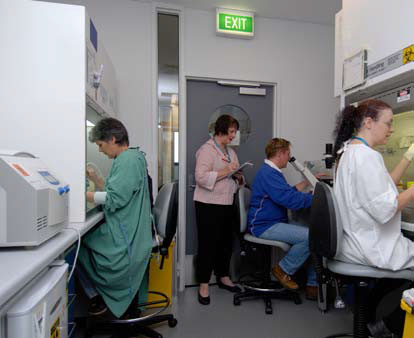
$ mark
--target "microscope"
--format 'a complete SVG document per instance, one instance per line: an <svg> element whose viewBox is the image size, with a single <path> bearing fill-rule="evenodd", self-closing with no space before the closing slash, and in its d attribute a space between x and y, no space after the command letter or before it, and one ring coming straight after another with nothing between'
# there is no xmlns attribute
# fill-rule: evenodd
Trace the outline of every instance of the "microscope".
<svg viewBox="0 0 414 338"><path fill-rule="evenodd" d="M309 161L304 161L303 165L300 163L293 157L289 160L290 164L310 182L312 188L315 188L316 184L319 180L313 175L318 172L326 173L328 177L323 177L318 179L324 182L333 187L333 169L335 160L333 154L333 144L325 144L325 152L323 155L323 159L319 160Z"/></svg>

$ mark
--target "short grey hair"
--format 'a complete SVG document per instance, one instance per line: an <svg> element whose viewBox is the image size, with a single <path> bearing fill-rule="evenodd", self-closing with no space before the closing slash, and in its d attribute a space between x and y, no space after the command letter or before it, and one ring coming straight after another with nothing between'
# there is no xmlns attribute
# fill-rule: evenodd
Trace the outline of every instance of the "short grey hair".
<svg viewBox="0 0 414 338"><path fill-rule="evenodd" d="M104 118L99 121L91 130L89 134L89 141L93 143L99 141L103 141L107 142L111 141L114 136L116 144L125 145L129 146L129 142L128 133L124 125L118 120L114 118Z"/></svg>

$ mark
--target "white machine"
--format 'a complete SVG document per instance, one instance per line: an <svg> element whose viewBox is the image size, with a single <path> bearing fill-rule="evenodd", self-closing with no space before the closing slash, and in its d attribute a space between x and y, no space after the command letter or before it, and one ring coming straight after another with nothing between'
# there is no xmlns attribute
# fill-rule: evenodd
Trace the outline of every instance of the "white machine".
<svg viewBox="0 0 414 338"><path fill-rule="evenodd" d="M47 168L45 164L38 158L26 153L17 153L0 151L0 247L19 246L34 246L39 245L62 230L68 221L68 199L70 187Z"/></svg>
<svg viewBox="0 0 414 338"><path fill-rule="evenodd" d="M7 337L14 338L43 338L47 337L56 338L68 338L67 309L67 275L68 265L65 263L60 266L50 268L38 281L33 287L24 294L21 298L7 313Z"/></svg>

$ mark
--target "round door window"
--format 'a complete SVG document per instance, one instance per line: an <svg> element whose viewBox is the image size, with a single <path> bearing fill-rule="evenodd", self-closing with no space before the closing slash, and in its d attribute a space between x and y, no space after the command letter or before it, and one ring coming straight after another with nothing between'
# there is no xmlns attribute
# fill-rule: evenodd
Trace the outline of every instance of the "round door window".
<svg viewBox="0 0 414 338"><path fill-rule="evenodd" d="M245 110L238 106L234 105L224 105L217 108L211 116L210 119L208 128L210 137L214 136L215 123L218 118L223 115L229 115L236 119L239 123L239 130L236 137L230 145L235 146L246 143L251 133L251 121L249 116Z"/></svg>

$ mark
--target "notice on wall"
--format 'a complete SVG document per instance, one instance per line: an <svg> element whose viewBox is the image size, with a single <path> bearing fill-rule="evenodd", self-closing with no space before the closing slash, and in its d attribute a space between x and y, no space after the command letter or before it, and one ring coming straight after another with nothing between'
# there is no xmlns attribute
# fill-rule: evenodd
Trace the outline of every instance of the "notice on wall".
<svg viewBox="0 0 414 338"><path fill-rule="evenodd" d="M347 90L355 87L360 85L364 83L366 78L366 50L362 50L351 57L344 60L343 67L343 90Z"/></svg>
<svg viewBox="0 0 414 338"><path fill-rule="evenodd" d="M399 90L397 94L397 103L399 103L410 100L410 88L404 88L406 89Z"/></svg>

